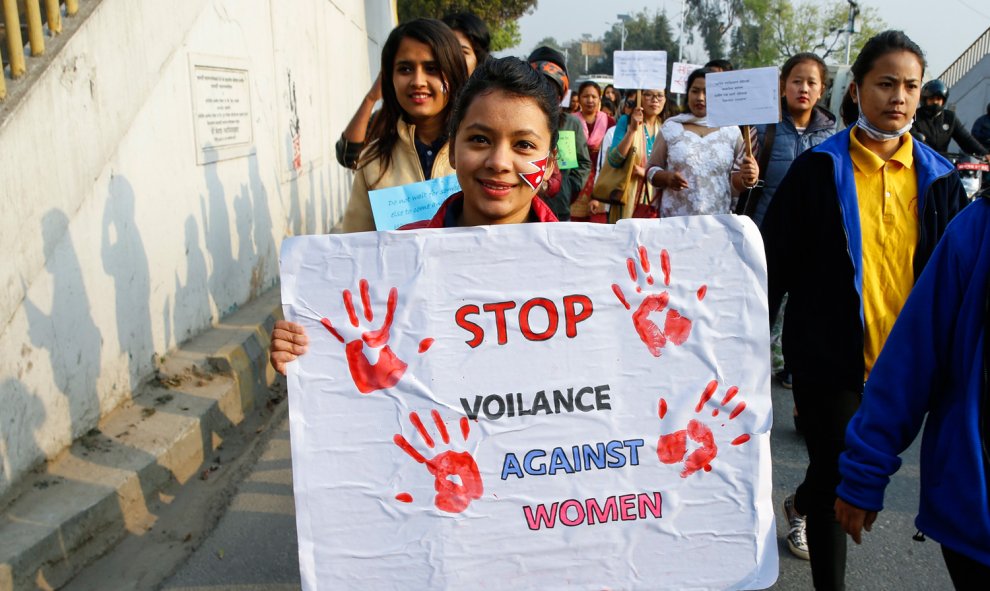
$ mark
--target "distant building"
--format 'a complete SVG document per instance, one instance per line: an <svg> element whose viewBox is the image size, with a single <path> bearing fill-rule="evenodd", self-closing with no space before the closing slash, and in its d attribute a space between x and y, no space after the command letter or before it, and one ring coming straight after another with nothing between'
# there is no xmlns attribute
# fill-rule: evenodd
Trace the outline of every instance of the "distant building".
<svg viewBox="0 0 990 591"><path fill-rule="evenodd" d="M987 104L990 103L990 27L938 77L949 87L949 98L948 107L956 112L957 116L967 129L970 129L977 118L986 113ZM960 151L958 146L953 141L949 151Z"/></svg>

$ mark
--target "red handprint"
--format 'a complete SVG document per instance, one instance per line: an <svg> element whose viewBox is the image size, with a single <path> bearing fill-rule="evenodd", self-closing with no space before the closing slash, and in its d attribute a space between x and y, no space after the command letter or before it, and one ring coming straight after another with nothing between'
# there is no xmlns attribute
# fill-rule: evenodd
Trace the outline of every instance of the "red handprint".
<svg viewBox="0 0 990 591"><path fill-rule="evenodd" d="M683 461L685 465L680 477L686 478L699 470L711 471L711 462L716 458L718 450L713 433L708 426L696 419L691 419L686 428L666 435L661 434L657 444L657 456L662 464L675 464ZM700 413L706 404L713 396L719 384L713 379L706 387L695 409L695 413ZM738 387L732 386L726 392L720 406L724 407L738 394ZM746 409L746 403L741 400L730 412L729 420L734 419ZM667 401L660 397L658 405L658 415L661 420L665 417L667 410ZM740 445L750 440L750 434L743 434L732 440L731 445ZM688 456L687 452L687 437L700 446ZM717 417L721 409L715 408L712 412L713 417Z"/></svg>
<svg viewBox="0 0 990 591"><path fill-rule="evenodd" d="M428 459L421 454L400 434L393 436L393 442L419 463L425 464L430 473L435 477L435 506L440 510L452 513L459 513L465 510L473 500L480 498L483 493L483 485L478 467L472 455L467 452L456 452L449 450ZM411 412L409 419L429 449L435 448L435 443L416 412ZM444 443L449 445L450 441L447 429L438 411L434 410L430 414ZM466 441L470 432L470 423L466 417L461 417L460 424L462 437ZM401 493L395 497L402 502L412 502L412 496L407 493Z"/></svg>
<svg viewBox="0 0 990 591"><path fill-rule="evenodd" d="M676 345L681 345L688 339L692 325L691 320L682 316L677 309L667 309L663 330L649 317L654 312L661 312L668 307L670 297L667 291L646 296L632 316L633 325L637 333L652 355L659 357L662 349L668 341ZM654 279L650 271L650 265L647 250L643 245L638 248L639 264L648 285L654 285ZM636 262L633 258L627 258L627 268L630 279L636 286L636 292L641 293L643 289L639 282L639 275ZM659 257L664 278L664 285L670 286L670 262L668 252L664 249ZM612 291L628 311L632 309L619 284L612 284ZM697 290L697 296L700 301L705 297L707 286L703 286Z"/></svg>
<svg viewBox="0 0 990 591"><path fill-rule="evenodd" d="M363 331L359 338L354 338L348 342L334 327L329 319L323 317L320 322L330 333L342 343L346 343L345 350L350 373L357 388L364 394L394 386L402 377L407 367L406 363L399 359L387 344L397 302L397 290L394 286L389 292L387 302L385 319L380 329ZM369 322L373 320L373 312L370 301L369 285L367 279L360 279L360 295L365 319ZM344 303L351 325L355 328L359 328L359 320L354 306L352 293L345 289L342 294ZM376 364L370 363L364 350L365 343L370 347L381 347ZM424 339L420 344L419 353L425 352L433 342L433 339Z"/></svg>

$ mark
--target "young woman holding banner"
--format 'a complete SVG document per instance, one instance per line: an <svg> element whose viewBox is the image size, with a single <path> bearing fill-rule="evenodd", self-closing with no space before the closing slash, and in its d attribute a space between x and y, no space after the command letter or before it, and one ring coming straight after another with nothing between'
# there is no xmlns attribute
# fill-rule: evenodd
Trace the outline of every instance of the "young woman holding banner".
<svg viewBox="0 0 990 591"><path fill-rule="evenodd" d="M451 150L448 163L455 168L462 191L448 198L431 220L408 225L402 229L433 228L558 221L552 212L536 194L555 166L558 120L561 114L557 92L548 78L520 60L510 57L490 60L478 67L457 99L450 121ZM286 364L305 352L309 341L301 325L281 320L276 322L271 337L270 362L278 372L284 373Z"/></svg>
<svg viewBox="0 0 990 591"><path fill-rule="evenodd" d="M646 177L653 186L663 190L659 208L661 217L729 213L733 211L735 199L742 190L755 186L760 175L755 157L747 155L740 129L735 126L716 128L710 127L707 120L706 89L705 75L715 70L701 67L690 74L687 81L689 113L674 116L665 122L661 130L662 136L650 158Z"/></svg>
<svg viewBox="0 0 990 591"><path fill-rule="evenodd" d="M368 191L413 183L449 175L453 173L447 161L447 125L450 112L450 99L458 94L467 77L466 65L458 39L447 25L436 19L416 19L395 27L383 47L381 69L382 109L372 124L371 136L377 138L365 148L359 160L343 222L343 232L371 231L376 229L372 213Z"/></svg>

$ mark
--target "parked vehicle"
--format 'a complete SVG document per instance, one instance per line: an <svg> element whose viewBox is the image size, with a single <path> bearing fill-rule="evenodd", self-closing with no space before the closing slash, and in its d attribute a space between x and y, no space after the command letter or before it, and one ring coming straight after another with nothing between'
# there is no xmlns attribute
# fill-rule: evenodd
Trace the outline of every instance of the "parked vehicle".
<svg viewBox="0 0 990 591"><path fill-rule="evenodd" d="M965 191L970 200L974 199L977 193L990 185L990 165L986 160L977 158L967 154L957 153L946 153L942 154L953 163L961 179Z"/></svg>

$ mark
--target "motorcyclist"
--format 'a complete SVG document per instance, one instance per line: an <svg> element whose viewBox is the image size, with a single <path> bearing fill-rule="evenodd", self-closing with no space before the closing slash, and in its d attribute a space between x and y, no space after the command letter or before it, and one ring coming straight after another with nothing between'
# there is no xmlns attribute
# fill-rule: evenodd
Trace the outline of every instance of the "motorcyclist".
<svg viewBox="0 0 990 591"><path fill-rule="evenodd" d="M923 86L921 96L923 106L918 108L915 121L911 131L913 136L941 153L946 153L950 140L955 140L962 151L978 157L990 160L987 149L972 136L960 122L953 111L944 108L948 97L948 88L941 80L931 80Z"/></svg>

